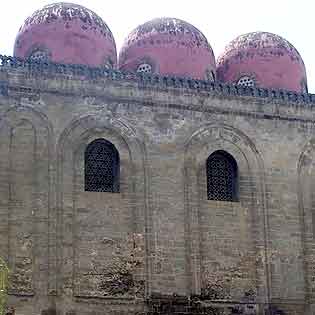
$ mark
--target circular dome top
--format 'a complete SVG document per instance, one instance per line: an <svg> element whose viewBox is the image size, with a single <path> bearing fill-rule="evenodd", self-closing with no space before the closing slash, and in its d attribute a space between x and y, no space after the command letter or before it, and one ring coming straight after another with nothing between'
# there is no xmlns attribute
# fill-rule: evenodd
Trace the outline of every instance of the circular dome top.
<svg viewBox="0 0 315 315"><path fill-rule="evenodd" d="M198 29L186 22L175 18L157 18L139 26L131 32L125 41L119 55L119 67L121 70L135 72L157 73L165 75L169 75L184 76L199 79L207 79L214 80L215 74L215 58L211 47L206 38Z"/></svg>
<svg viewBox="0 0 315 315"><path fill-rule="evenodd" d="M303 61L299 53L291 43L279 36L271 33L263 32L253 32L238 37L231 42L225 49L224 53L218 58L217 65L217 72L218 80L227 83L233 83L245 86L255 86L290 90L298 92L307 92L307 82L305 66Z"/></svg>
<svg viewBox="0 0 315 315"><path fill-rule="evenodd" d="M110 30L104 21L92 11L82 6L70 3L64 3L60 3L50 4L35 12L29 17L26 20L20 29L15 42L14 55L23 58L30 58L38 60L44 60L48 59L54 62L78 64L84 64L92 66L105 66L112 67L116 65L117 61L115 41Z"/></svg>

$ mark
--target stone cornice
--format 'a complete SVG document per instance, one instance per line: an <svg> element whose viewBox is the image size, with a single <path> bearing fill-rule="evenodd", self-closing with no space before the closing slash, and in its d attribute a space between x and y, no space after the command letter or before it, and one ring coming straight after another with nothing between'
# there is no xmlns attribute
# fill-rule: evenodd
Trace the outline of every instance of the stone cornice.
<svg viewBox="0 0 315 315"><path fill-rule="evenodd" d="M41 63L33 61L23 60L13 57L0 56L0 95L16 98L23 97L35 99L42 93L52 93L67 96L95 97L103 101L137 103L146 106L162 106L202 112L233 113L247 115L270 119L274 118L278 119L311 122L315 122L315 94L301 94L290 91L274 90L255 88L245 88L237 86L192 79L151 75L124 73L104 68L95 68L79 65L69 65L50 63Z"/></svg>
<svg viewBox="0 0 315 315"><path fill-rule="evenodd" d="M60 79L79 78L89 80L94 80L105 79L115 81L132 81L144 85L148 85L153 89L157 87L186 89L196 91L216 92L224 96L246 96L258 98L265 98L278 100L282 101L304 103L315 103L315 94L304 94L283 90L270 89L247 87L242 87L235 85L227 85L222 83L188 78L142 74L126 73L115 70L110 70L106 68L94 68L83 65L61 64L24 60L14 57L9 57L0 55L0 70L7 69L20 69L30 75L48 75Z"/></svg>

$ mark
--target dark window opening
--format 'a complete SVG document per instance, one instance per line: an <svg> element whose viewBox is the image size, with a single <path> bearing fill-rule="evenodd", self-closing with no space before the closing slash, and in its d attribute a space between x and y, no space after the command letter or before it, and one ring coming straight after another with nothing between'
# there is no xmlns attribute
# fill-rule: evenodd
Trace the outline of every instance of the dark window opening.
<svg viewBox="0 0 315 315"><path fill-rule="evenodd" d="M206 164L207 172L207 194L208 200L229 201L238 201L238 171L237 164L235 160L231 155L224 151L216 151L208 157Z"/></svg>
<svg viewBox="0 0 315 315"><path fill-rule="evenodd" d="M119 180L120 162L119 153L115 147L112 143L104 139L96 139L90 143L87 147L85 151L85 191L112 192L119 192Z"/></svg>

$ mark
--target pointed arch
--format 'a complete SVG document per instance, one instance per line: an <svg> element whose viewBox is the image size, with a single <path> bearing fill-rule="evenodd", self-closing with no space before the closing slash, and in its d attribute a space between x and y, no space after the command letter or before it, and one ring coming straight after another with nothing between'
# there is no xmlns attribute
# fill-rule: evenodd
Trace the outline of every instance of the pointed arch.
<svg viewBox="0 0 315 315"><path fill-rule="evenodd" d="M214 257L229 257L229 261L238 264L243 262L238 261L239 253L251 258L245 268L248 278L254 279L252 284L248 283L241 288L245 291L250 287L254 290L258 300L268 302L270 298L270 281L269 262L267 253L269 240L265 190L264 163L261 155L253 141L238 129L224 124L210 124L197 129L186 142L184 162L185 184L185 200L187 227L186 232L187 270L191 277L188 290L193 294L207 294L206 286L214 271L216 265ZM219 151L225 157L231 157L236 161L237 169L234 164L234 172L237 176L239 184L238 190L238 199L236 203L225 200L208 200L207 195L207 159L215 156ZM224 226L230 222L235 223L233 216L237 217L237 232L234 237L230 237L230 251L225 252L218 236L224 230ZM258 266L256 261L262 261ZM215 247L216 254L212 255ZM230 221L226 220L229 215Z"/></svg>
<svg viewBox="0 0 315 315"><path fill-rule="evenodd" d="M107 299L111 297L111 282L107 282L101 285L102 278L98 275L105 274L109 265L113 263L113 257L110 243L105 243L104 250L95 252L94 261L96 265L89 264L90 250L99 245L100 234L102 239L109 239L117 244L122 244L127 239L139 235L143 237L148 225L147 220L147 207L146 150L141 137L126 123L106 115L102 116L87 115L74 119L61 134L57 146L58 157L57 190L57 205L61 209L58 219L58 223L60 227L60 241L75 245L67 248L60 246L59 255L62 259L58 281L58 289L60 293L65 279L69 279L73 293L73 297L94 297ZM119 184L119 194L105 194L100 192L91 194L85 190L85 155L94 150L96 145L102 155L107 152L114 153L115 157L109 160L110 163L119 162L116 173L112 168L108 169ZM145 254L145 260L142 274L144 278L150 277L150 266L149 255ZM100 158L100 165L94 169L93 174L104 165L104 159ZM108 266L97 270L97 275L93 270L99 266ZM133 284L125 289L131 292ZM115 179L111 187L115 188ZM70 227L70 233L64 233ZM91 286L94 286L95 290L91 292ZM104 183L98 182L101 188ZM84 228L89 223L89 229ZM89 237L93 234L99 237ZM64 191L70 191L67 195ZM149 280L142 283L150 283ZM104 295L104 291L110 292ZM148 250L149 245L144 250Z"/></svg>
<svg viewBox="0 0 315 315"><path fill-rule="evenodd" d="M0 190L0 195L3 202L0 208L0 214L6 214L2 228L8 236L7 242L0 245L0 249L7 262L11 272L8 293L11 295L32 297L38 293L39 287L42 292L51 292L56 288L55 275L55 229L52 223L56 212L52 196L54 172L53 155L54 151L53 140L53 127L47 116L39 110L28 104L23 105L10 106L0 119L0 132L1 136L0 147L2 152L0 166L1 182L5 183ZM48 285L38 286L39 279L43 280ZM39 304L34 302L34 313ZM22 287L19 278L22 274L23 282Z"/></svg>

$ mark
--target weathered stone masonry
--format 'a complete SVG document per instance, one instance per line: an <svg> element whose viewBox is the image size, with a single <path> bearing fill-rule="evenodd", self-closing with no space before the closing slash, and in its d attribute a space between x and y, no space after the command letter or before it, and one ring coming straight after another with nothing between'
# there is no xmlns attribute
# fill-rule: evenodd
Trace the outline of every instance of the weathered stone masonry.
<svg viewBox="0 0 315 315"><path fill-rule="evenodd" d="M315 311L314 196L314 96L260 89L244 89L199 81L174 78L129 75L116 72L101 73L86 67L28 64L11 59L3 61L0 70L0 252L12 271L9 304L19 314L99 315L104 314L190 314L251 311L261 314L270 307L288 314L311 314ZM84 191L84 154L87 144L101 137L114 144L120 154L120 193ZM239 168L239 202L228 202L207 200L206 161L209 155L218 150L224 150L233 156Z"/></svg>

